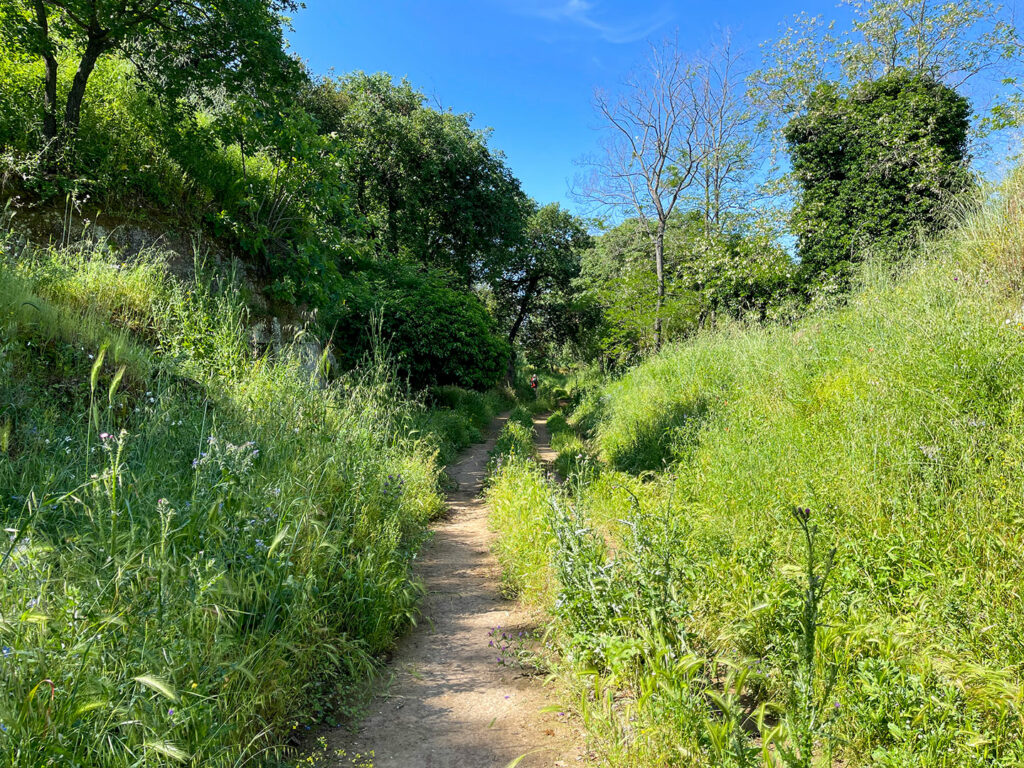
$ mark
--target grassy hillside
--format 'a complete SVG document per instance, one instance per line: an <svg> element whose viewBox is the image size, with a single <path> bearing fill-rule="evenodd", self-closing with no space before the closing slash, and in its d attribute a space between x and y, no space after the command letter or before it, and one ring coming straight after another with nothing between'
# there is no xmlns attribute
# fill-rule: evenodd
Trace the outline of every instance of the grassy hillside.
<svg viewBox="0 0 1024 768"><path fill-rule="evenodd" d="M415 616L418 589L408 571L429 519L441 509L439 455L448 457L479 433L498 405L496 398L447 389L431 411L411 398L380 361L324 386L287 353L272 359L250 345L244 304L231 277L208 274L187 285L170 279L159 253L124 263L102 249L29 250L8 239L0 266L0 517L5 532L0 553L0 761L5 766L150 766L165 765L240 766L281 754L279 747L333 713Z"/></svg>
<svg viewBox="0 0 1024 768"><path fill-rule="evenodd" d="M558 581L554 606L566 658L588 687L579 707L612 765L821 765L926 766L1013 765L1024 758L1024 616L1020 596L1024 470L1024 336L1022 236L1019 214L1024 180L1018 175L947 238L927 246L911 268L896 278L868 269L864 286L840 309L808 317L793 327L732 327L671 348L615 381L590 389L570 419L586 435L602 469L587 461L566 489L550 489L546 514L505 515L504 541L525 540L513 521L546 515L550 537L540 537ZM809 507L818 590L833 547L834 563L820 600L808 601L808 544L794 510ZM529 563L537 551L525 546L518 557Z"/></svg>

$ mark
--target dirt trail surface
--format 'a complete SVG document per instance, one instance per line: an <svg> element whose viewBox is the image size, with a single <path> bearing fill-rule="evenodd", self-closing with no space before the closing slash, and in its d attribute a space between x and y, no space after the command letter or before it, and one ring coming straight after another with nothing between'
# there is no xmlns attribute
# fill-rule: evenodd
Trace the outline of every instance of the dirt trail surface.
<svg viewBox="0 0 1024 768"><path fill-rule="evenodd" d="M343 749L349 757L338 758L337 767L352 765L351 755L373 753L373 768L505 768L515 759L530 752L516 768L585 765L576 729L564 714L540 711L554 704L540 680L519 669L498 664L498 652L489 646L491 629L501 626L501 631L515 633L531 627L531 617L500 595L500 570L489 548L493 536L488 526L486 505L481 496L488 454L507 416L494 423L488 440L471 448L447 471L458 485L448 498L448 516L436 526L434 538L419 555L417 572L427 588L419 627L400 642L391 662L392 682L368 703L368 714L355 734L340 729L327 735L331 751Z"/></svg>
<svg viewBox="0 0 1024 768"><path fill-rule="evenodd" d="M550 447L551 437L547 422L547 415L542 416L534 416L533 421L536 437L535 445L537 452L537 456L543 465L551 467L557 458L557 453Z"/></svg>

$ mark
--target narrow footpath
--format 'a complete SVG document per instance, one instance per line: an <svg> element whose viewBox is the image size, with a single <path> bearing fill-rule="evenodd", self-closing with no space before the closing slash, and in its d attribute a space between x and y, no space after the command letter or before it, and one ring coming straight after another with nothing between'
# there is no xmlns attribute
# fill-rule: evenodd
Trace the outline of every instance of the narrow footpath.
<svg viewBox="0 0 1024 768"><path fill-rule="evenodd" d="M342 749L349 757L338 758L337 768L352 765L352 755L360 754L376 768L505 768L524 755L515 768L543 768L586 764L578 732L562 713L544 710L555 704L539 678L498 662L498 654L489 644L492 630L515 633L533 628L528 615L500 594L500 569L489 549L493 535L488 526L488 512L482 493L488 455L508 415L498 418L485 442L471 447L448 471L457 487L448 497L448 514L436 527L433 539L420 554L416 571L426 588L420 625L399 643L390 665L391 681L368 703L368 714L355 734L341 728L327 735L331 751Z"/></svg>

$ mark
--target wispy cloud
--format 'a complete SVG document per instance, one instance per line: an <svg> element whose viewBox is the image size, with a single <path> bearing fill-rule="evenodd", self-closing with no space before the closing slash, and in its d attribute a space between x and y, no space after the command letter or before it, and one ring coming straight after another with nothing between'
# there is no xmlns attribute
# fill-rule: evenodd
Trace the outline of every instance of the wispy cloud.
<svg viewBox="0 0 1024 768"><path fill-rule="evenodd" d="M654 12L624 20L612 19L600 9L598 3L593 0L558 0L554 3L549 0L532 0L528 2L519 2L515 4L516 10L523 14L540 18L553 22L574 24L594 31L606 42L617 44L631 43L649 36L670 21L672 14L669 5L663 5Z"/></svg>

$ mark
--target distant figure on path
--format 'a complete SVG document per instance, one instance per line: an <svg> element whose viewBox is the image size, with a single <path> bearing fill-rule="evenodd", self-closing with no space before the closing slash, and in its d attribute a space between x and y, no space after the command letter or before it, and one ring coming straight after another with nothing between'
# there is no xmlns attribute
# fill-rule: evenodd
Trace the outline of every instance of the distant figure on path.
<svg viewBox="0 0 1024 768"><path fill-rule="evenodd" d="M538 386L539 383L537 375L533 374L531 377L530 382L531 389L533 390L534 396L536 399Z"/></svg>

